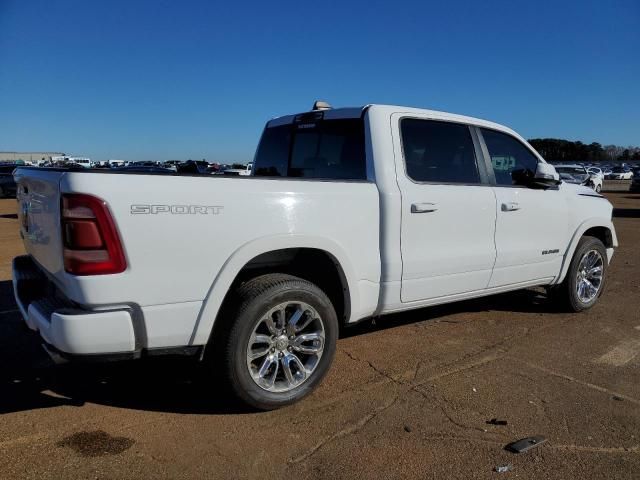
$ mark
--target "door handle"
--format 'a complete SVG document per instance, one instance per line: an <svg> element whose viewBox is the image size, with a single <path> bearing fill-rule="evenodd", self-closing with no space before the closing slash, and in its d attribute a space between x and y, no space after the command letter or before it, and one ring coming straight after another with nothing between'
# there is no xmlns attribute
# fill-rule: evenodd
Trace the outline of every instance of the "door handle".
<svg viewBox="0 0 640 480"><path fill-rule="evenodd" d="M435 203L430 203L426 202L428 203L413 203L411 206L411 213L427 213L435 211L439 209Z"/></svg>
<svg viewBox="0 0 640 480"><path fill-rule="evenodd" d="M511 211L515 211L520 209L520 204L517 202L505 202L507 203L502 203L501 209L506 212Z"/></svg>

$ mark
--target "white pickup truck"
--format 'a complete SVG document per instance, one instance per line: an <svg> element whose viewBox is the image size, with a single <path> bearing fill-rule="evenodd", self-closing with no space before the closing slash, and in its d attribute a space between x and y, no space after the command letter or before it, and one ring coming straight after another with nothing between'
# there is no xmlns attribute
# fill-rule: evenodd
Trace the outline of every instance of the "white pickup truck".
<svg viewBox="0 0 640 480"><path fill-rule="evenodd" d="M14 259L14 295L28 326L38 331L51 355L73 358L112 359L171 353L197 354L225 378L231 391L244 402L261 409L277 408L303 398L323 379L333 359L340 326L371 317L544 284L574 312L592 307L603 289L606 271L617 243L610 202L589 188L560 182L556 173L522 137L502 125L465 116L397 106L370 105L358 108L322 108L269 120L258 146L251 176L184 175L172 173L127 173L114 170L87 171L23 167L17 169L19 217L27 255Z"/></svg>

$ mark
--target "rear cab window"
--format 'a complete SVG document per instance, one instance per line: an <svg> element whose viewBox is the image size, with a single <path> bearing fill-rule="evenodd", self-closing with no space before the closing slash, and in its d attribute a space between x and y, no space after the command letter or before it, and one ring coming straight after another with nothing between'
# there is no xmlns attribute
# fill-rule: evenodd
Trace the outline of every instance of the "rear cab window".
<svg viewBox="0 0 640 480"><path fill-rule="evenodd" d="M265 177L282 177L345 180L366 180L366 164L364 130L364 122L362 118L335 119L325 119L303 114L296 117L293 123L265 128L253 164L253 175Z"/></svg>

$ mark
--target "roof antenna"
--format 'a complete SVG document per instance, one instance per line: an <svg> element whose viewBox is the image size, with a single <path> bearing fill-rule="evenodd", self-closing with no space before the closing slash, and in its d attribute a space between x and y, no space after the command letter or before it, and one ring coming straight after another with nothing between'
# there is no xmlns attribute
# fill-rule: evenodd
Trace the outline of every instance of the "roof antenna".
<svg viewBox="0 0 640 480"><path fill-rule="evenodd" d="M316 100L313 105L312 110L327 110L332 109L332 106L327 102L319 100Z"/></svg>

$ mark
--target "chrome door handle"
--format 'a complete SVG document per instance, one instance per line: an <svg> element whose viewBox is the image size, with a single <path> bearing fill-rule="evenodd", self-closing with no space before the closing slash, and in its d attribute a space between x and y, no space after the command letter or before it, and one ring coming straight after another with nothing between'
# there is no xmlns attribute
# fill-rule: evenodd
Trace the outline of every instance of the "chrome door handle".
<svg viewBox="0 0 640 480"><path fill-rule="evenodd" d="M411 206L411 213L424 213L433 212L439 209L435 203L430 203L426 202L428 203L413 203Z"/></svg>
<svg viewBox="0 0 640 480"><path fill-rule="evenodd" d="M520 209L520 204L516 202L505 202L507 203L502 203L501 209L506 212L509 211L516 211Z"/></svg>

